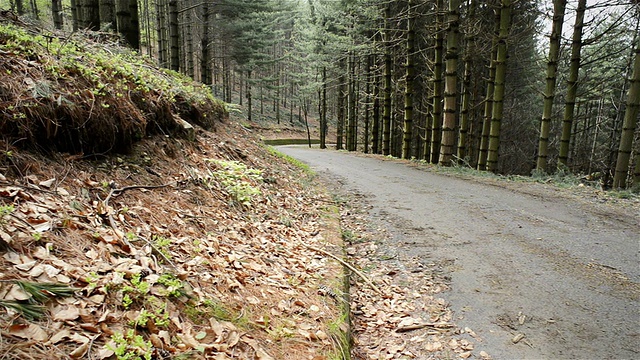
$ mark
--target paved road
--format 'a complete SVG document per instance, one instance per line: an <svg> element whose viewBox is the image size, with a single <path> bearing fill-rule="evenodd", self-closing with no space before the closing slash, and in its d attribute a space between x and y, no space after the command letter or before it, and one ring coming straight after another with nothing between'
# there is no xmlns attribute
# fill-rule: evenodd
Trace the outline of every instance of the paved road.
<svg viewBox="0 0 640 360"><path fill-rule="evenodd" d="M384 224L393 235L391 240L403 255L418 257L426 263L440 263L451 278L451 290L442 295L450 303L461 327L471 327L482 339L475 349L487 351L495 359L640 359L640 208L620 211L603 204L582 200L540 184L484 183L440 175L396 162L340 152L285 146L280 151L307 163L315 170L332 181L339 181L347 190L367 194L372 221ZM514 345L510 340L517 333L524 333L526 339ZM524 316L522 325L517 318Z"/></svg>

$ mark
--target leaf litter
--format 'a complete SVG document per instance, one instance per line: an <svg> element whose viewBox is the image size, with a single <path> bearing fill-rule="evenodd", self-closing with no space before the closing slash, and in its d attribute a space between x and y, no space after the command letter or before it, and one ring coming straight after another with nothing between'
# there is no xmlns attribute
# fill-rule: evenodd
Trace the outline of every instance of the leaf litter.
<svg viewBox="0 0 640 360"><path fill-rule="evenodd" d="M329 230L338 220L331 221L330 203L319 189L301 186L311 176L256 144L249 132L230 123L213 133L200 131L195 142L157 136L143 140L127 155L114 155L93 160L58 153L47 157L11 148L21 161L33 164L27 174L14 168L10 158L0 162L0 265L0 351L0 358L13 359L75 358L80 359L150 358L155 359L185 358L196 359L326 359L340 351L339 316L343 305L339 298L329 297L329 292L341 293L341 265L331 257L313 249L341 255L341 239ZM244 186L231 192L229 182L220 178L224 171L221 163L237 162L254 171L252 176L235 175ZM63 296L46 296L36 299L15 283L51 284L71 291ZM39 320L26 318L20 310L40 305L47 316Z"/></svg>

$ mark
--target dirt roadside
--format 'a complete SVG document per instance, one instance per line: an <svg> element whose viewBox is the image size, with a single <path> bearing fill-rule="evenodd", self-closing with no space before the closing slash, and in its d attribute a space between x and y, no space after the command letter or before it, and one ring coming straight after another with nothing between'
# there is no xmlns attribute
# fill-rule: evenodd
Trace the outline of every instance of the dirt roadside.
<svg viewBox="0 0 640 360"><path fill-rule="evenodd" d="M471 352L441 353L432 335L415 333L403 340L411 355L402 352L378 351L378 358L450 358L457 357L507 359L603 359L638 359L638 329L640 325L639 247L640 205L632 201L611 202L595 195L587 199L584 195L542 184L505 183L488 180L471 181L421 170L396 162L335 152L282 147L280 151L308 163L336 188L357 195L357 202L371 229L384 228L388 230L388 240L380 233L370 247L372 260L368 267L382 266L394 270L387 275L406 288L419 289L425 279L435 284L442 280L451 288L440 294L452 311L452 319L460 330L449 340L473 342ZM386 345L378 334L375 342L358 344L369 357ZM407 317L416 316L424 307L406 308ZM401 336L390 330L386 337L390 342ZM387 280L374 278L385 285Z"/></svg>

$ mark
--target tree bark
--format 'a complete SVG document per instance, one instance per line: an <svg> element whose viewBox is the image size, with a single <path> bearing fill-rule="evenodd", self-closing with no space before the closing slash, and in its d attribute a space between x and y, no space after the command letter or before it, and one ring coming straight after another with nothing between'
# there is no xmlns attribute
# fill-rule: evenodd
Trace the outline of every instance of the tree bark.
<svg viewBox="0 0 640 360"><path fill-rule="evenodd" d="M52 0L52 16L55 28L60 30L63 29L64 24L63 17L63 11L62 4L61 0Z"/></svg>
<svg viewBox="0 0 640 360"><path fill-rule="evenodd" d="M460 15L459 8L462 0L449 0L448 21L446 61L444 100L444 113L442 133L442 138L439 163L444 166L450 166L452 162L452 157L456 144L456 132L457 120L456 116L457 112L457 106L456 102L458 94L457 87L458 44Z"/></svg>
<svg viewBox="0 0 640 360"><path fill-rule="evenodd" d="M436 0L436 33L434 59L433 90L432 128L431 137L431 147L430 162L436 164L438 163L440 155L442 136L442 126L443 122L442 113L442 99L443 91L442 87L443 57L443 50L444 36L443 32L444 24L443 0Z"/></svg>
<svg viewBox="0 0 640 360"><path fill-rule="evenodd" d="M547 172L548 148L552 112L555 93L559 52L562 33L562 26L564 21L565 9L567 0L554 0L554 11L553 20L550 38L549 53L546 74L546 87L544 95L544 99L543 112L541 121L536 170L541 173Z"/></svg>
<svg viewBox="0 0 640 360"><path fill-rule="evenodd" d="M627 177L630 170L630 159L633 146L634 135L640 111L640 45L636 45L634 60L634 68L627 99L627 105L623 125L622 133L619 146L613 183L613 187L618 189L625 188L627 184Z"/></svg>
<svg viewBox="0 0 640 360"><path fill-rule="evenodd" d="M567 82L567 93L565 101L565 105L559 155L558 160L558 167L566 167L568 162L568 157L572 125L574 118L574 113L577 95L578 77L580 67L583 29L584 23L584 17L586 9L586 0L579 0L578 5L572 40L571 61L569 73L569 78Z"/></svg>
<svg viewBox="0 0 640 360"><path fill-rule="evenodd" d="M414 0L409 0L408 5L409 9L409 13L407 21L406 50L407 50L406 67L406 83L404 97L404 112L403 135L403 141L401 158L410 159L411 157L413 130L413 104L414 90L415 66L413 53L415 52L415 21L413 13Z"/></svg>
<svg viewBox="0 0 640 360"><path fill-rule="evenodd" d="M463 86L460 114L460 124L457 155L459 161L464 161L467 157L468 141L467 136L469 131L470 123L469 119L471 98L471 84L473 60L473 53L475 50L475 35L473 35L474 30L469 28L468 33L470 34L466 38L464 57L464 70L462 88ZM471 22L475 21L475 13L477 4L476 0L470 0L469 18Z"/></svg>
<svg viewBox="0 0 640 360"><path fill-rule="evenodd" d="M496 11L495 21L494 36L492 42L491 56L489 70L489 76L487 82L486 97L485 95L484 108L483 123L482 127L477 169L480 170L486 170L487 161L490 136L491 122L493 107L493 101L495 89L495 84L496 64L498 40L500 28L500 13Z"/></svg>
<svg viewBox="0 0 640 360"><path fill-rule="evenodd" d="M498 41L496 63L496 73L491 124L487 163L487 170L494 172L498 170L498 164L501 126L503 111L505 87L507 52L507 40L510 28L511 8L511 0L502 0L500 14L500 31Z"/></svg>
<svg viewBox="0 0 640 360"><path fill-rule="evenodd" d="M385 9L385 29L383 34L384 38L384 80L383 125L382 148L383 155L390 155L391 129L391 110L392 78L391 37L391 2L387 2Z"/></svg>
<svg viewBox="0 0 640 360"><path fill-rule="evenodd" d="M176 71L180 70L179 62L180 63L179 31L179 27L178 17L179 13L178 8L178 0L169 0L169 26L170 48L170 69Z"/></svg>
<svg viewBox="0 0 640 360"><path fill-rule="evenodd" d="M138 2L137 0L118 0L116 7L117 26L118 32L122 35L129 46L134 49L139 50L140 48L140 30L139 25Z"/></svg>
<svg viewBox="0 0 640 360"><path fill-rule="evenodd" d="M114 32L118 31L118 27L116 17L116 7L115 0L100 0L99 5L99 12L100 20L102 24L107 24L108 28L106 29ZM118 2L127 2L127 0L118 0Z"/></svg>

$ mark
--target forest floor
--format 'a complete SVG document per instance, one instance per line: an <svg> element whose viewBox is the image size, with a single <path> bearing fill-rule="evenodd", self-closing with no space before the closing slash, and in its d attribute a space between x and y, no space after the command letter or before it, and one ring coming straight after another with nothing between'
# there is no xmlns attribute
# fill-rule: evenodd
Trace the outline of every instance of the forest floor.
<svg viewBox="0 0 640 360"><path fill-rule="evenodd" d="M333 194L348 207L342 217L351 262L360 268L381 288L393 290L394 297L371 303L372 292L364 282L356 282L351 289L355 344L353 353L355 359L428 359L432 358L557 359L631 359L640 356L638 332L640 325L640 259L638 230L640 226L640 199L632 194L622 199L594 188L577 184L568 187L522 179L489 177L459 169L442 169L413 162L393 160L377 156L286 146L278 149L309 164L318 172Z"/></svg>

